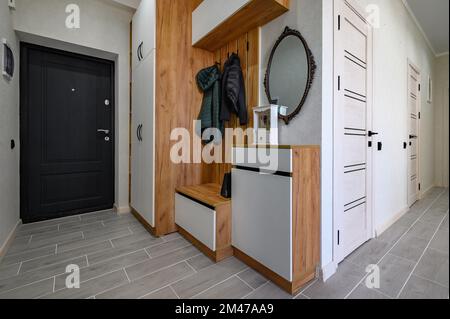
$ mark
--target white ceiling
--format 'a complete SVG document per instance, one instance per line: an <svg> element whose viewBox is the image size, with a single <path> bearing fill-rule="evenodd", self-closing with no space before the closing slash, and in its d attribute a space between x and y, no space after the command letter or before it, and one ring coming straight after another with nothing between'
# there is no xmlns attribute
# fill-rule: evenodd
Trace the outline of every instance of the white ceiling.
<svg viewBox="0 0 450 319"><path fill-rule="evenodd" d="M405 0L407 6L416 19L434 52L437 55L448 53L449 49L449 0Z"/></svg>
<svg viewBox="0 0 450 319"><path fill-rule="evenodd" d="M113 1L130 8L137 9L141 1L142 0L111 0Z"/></svg>

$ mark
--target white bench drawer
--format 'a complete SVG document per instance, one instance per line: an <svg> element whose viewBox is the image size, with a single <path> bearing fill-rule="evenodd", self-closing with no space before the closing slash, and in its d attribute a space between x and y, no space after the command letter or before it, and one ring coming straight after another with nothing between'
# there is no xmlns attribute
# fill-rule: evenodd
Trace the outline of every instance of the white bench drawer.
<svg viewBox="0 0 450 319"><path fill-rule="evenodd" d="M192 200L180 194L175 194L175 220L177 225L181 227L213 251L216 251L216 214L215 210L211 209Z"/></svg>

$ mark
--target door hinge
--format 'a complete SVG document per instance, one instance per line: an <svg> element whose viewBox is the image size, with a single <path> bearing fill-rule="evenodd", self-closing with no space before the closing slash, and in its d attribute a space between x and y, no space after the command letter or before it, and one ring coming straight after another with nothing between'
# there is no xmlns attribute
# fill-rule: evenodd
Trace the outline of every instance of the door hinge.
<svg viewBox="0 0 450 319"><path fill-rule="evenodd" d="M341 15L338 15L338 30L341 30Z"/></svg>
<svg viewBox="0 0 450 319"><path fill-rule="evenodd" d="M419 83L418 87L419 93L421 90L421 85Z"/></svg>
<svg viewBox="0 0 450 319"><path fill-rule="evenodd" d="M337 245L340 245L340 232L338 229L337 236Z"/></svg>
<svg viewBox="0 0 450 319"><path fill-rule="evenodd" d="M421 112L418 113L418 118L421 119Z"/></svg>
<svg viewBox="0 0 450 319"><path fill-rule="evenodd" d="M341 76L338 76L338 91L342 90L341 89Z"/></svg>
<svg viewBox="0 0 450 319"><path fill-rule="evenodd" d="M419 192L421 189L421 184L419 182L418 186Z"/></svg>

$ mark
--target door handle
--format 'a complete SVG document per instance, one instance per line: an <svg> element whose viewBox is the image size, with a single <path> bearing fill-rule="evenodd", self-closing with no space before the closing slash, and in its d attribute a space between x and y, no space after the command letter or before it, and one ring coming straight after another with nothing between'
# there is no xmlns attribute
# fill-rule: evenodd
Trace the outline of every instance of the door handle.
<svg viewBox="0 0 450 319"><path fill-rule="evenodd" d="M140 132L141 125L138 125L136 133L138 141L141 141Z"/></svg>
<svg viewBox="0 0 450 319"><path fill-rule="evenodd" d="M139 61L141 61L143 59L142 48L143 44L145 43L141 42L137 49L137 56Z"/></svg>
<svg viewBox="0 0 450 319"><path fill-rule="evenodd" d="M379 133L371 131L369 131L368 134L369 138L370 137L380 134Z"/></svg>
<svg viewBox="0 0 450 319"><path fill-rule="evenodd" d="M97 132L106 134L107 136L110 132L110 130L104 129L98 129Z"/></svg>
<svg viewBox="0 0 450 319"><path fill-rule="evenodd" d="M143 140L142 133L143 125L142 123L140 126L139 134L140 138L141 143Z"/></svg>
<svg viewBox="0 0 450 319"><path fill-rule="evenodd" d="M416 139L419 137L416 135L409 135L409 139Z"/></svg>

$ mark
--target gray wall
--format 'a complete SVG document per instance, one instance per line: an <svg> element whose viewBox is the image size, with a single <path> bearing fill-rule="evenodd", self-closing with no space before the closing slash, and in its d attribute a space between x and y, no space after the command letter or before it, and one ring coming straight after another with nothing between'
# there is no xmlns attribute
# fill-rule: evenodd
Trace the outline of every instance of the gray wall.
<svg viewBox="0 0 450 319"><path fill-rule="evenodd" d="M295 0L291 2L291 7L290 11L261 28L261 65L260 96L260 104L265 106L268 102L263 85L265 73L272 48L286 26L300 31L307 42L314 56L317 66L316 75L311 90L304 106L301 111L293 121L287 126L280 120L280 144L298 145L301 144L321 144L321 127L322 83L322 1L314 0Z"/></svg>
<svg viewBox="0 0 450 319"><path fill-rule="evenodd" d="M19 89L18 85L19 81L19 52L17 39L12 27L10 12L7 0L0 0L0 40L5 37L13 49L16 64L14 77L11 81L7 81L4 77L0 75L0 253L5 241L19 220L19 151L18 147L19 143L18 139L19 135ZM15 150L10 150L10 140L15 139L17 146Z"/></svg>

